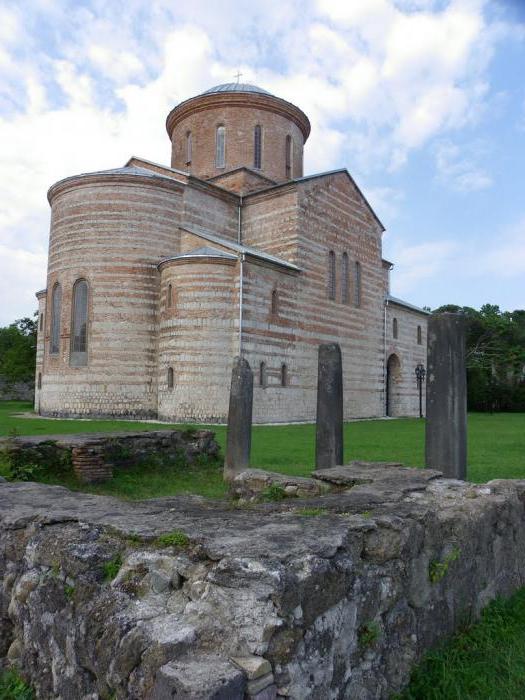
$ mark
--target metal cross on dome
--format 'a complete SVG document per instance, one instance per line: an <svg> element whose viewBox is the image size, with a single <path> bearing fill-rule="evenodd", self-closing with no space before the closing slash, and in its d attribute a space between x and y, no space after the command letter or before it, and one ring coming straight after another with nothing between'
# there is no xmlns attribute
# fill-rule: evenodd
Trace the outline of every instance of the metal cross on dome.
<svg viewBox="0 0 525 700"><path fill-rule="evenodd" d="M240 78L243 74L239 72L239 69L238 71L235 75L234 78L235 76L237 80L237 84L239 84Z"/></svg>

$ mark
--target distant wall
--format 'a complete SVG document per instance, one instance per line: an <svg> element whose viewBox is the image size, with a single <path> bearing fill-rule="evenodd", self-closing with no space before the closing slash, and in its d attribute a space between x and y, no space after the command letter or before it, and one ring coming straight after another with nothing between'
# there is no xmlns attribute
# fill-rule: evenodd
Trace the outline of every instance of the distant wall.
<svg viewBox="0 0 525 700"><path fill-rule="evenodd" d="M11 382L0 376L0 400L33 401L35 388L33 381L23 382Z"/></svg>

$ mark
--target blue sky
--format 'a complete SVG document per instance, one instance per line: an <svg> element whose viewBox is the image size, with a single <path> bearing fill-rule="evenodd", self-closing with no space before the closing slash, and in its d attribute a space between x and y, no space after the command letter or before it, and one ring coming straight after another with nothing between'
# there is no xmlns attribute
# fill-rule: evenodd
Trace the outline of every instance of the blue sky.
<svg viewBox="0 0 525 700"><path fill-rule="evenodd" d="M34 292L44 287L49 224L46 190L54 181L71 174L120 166L133 154L168 165L170 146L164 127L165 116L175 104L216 84L231 81L239 68L245 82L253 82L299 105L312 119L312 133L305 150L305 174L347 166L385 225L384 256L394 262L392 293L417 304L435 307L448 302L478 307L487 301L509 310L525 307L525 0L268 0L264 3L198 0L119 1L2 0L0 16L0 326L34 311Z"/></svg>

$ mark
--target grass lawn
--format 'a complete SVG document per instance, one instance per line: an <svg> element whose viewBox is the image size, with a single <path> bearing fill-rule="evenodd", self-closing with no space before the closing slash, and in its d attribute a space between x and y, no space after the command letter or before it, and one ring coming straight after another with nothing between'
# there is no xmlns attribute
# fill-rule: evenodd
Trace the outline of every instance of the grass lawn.
<svg viewBox="0 0 525 700"><path fill-rule="evenodd" d="M469 414L469 465L468 476L471 481L482 482L496 478L525 478L525 414ZM359 459L373 461L399 461L410 466L422 466L424 459L424 420L416 419L353 422L345 424L345 460ZM113 480L106 484L82 488L86 490L129 498L144 498L190 492L210 497L220 497L226 493L220 470L216 466L182 470L160 467L143 467L117 471ZM315 425L291 425L287 426L254 426L252 438L252 466L289 474L307 476L311 471L314 463ZM14 429L21 435L46 435L83 432L166 429L167 424L104 420L55 420L19 417L16 413L31 412L31 404L21 402L0 402L0 436L6 436ZM50 475L44 478L47 483L59 483L74 489L80 488L73 475L62 477ZM211 426L224 452L226 428L222 426ZM6 466L0 463L0 474L6 475Z"/></svg>

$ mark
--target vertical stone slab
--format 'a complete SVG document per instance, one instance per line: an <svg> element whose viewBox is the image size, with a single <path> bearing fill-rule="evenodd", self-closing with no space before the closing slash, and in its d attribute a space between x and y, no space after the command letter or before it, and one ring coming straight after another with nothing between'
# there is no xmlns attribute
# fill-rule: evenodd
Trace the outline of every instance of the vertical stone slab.
<svg viewBox="0 0 525 700"><path fill-rule="evenodd" d="M224 477L226 481L232 480L236 475L249 467L250 458L253 398L253 374L248 362L244 358L236 356L233 363L229 406Z"/></svg>
<svg viewBox="0 0 525 700"><path fill-rule="evenodd" d="M426 414L425 449L425 467L442 471L446 477L466 480L467 447L467 398L466 375L466 351L465 346L466 334L465 319L462 314L452 313L435 314L429 319L428 328L427 357Z"/></svg>
<svg viewBox="0 0 525 700"><path fill-rule="evenodd" d="M330 468L343 463L343 391L341 350L338 344L319 345L318 366L317 409L316 430L316 469Z"/></svg>

